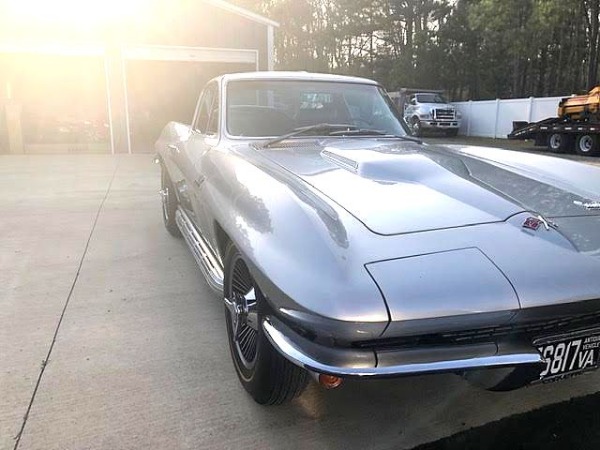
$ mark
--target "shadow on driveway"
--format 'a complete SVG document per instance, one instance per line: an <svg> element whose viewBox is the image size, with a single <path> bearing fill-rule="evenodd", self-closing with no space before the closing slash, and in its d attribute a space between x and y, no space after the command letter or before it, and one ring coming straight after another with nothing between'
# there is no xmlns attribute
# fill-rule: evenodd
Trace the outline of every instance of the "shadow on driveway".
<svg viewBox="0 0 600 450"><path fill-rule="evenodd" d="M582 450L595 450L600 448L600 414L598 407L600 400L600 394L595 394L544 407L528 413L520 414L481 426L432 443L420 446L413 450L475 450L484 449L488 450L521 449L525 450L532 449L559 450L568 448Z"/></svg>

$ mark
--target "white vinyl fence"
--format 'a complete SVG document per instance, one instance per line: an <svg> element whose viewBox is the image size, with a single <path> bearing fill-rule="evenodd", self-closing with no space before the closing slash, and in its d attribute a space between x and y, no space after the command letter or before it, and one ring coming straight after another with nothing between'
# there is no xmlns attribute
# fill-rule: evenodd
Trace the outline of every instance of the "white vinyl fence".
<svg viewBox="0 0 600 450"><path fill-rule="evenodd" d="M531 97L527 98L502 100L455 102L453 103L462 114L462 121L459 134L469 136L500 138L506 138L513 128L513 121L536 122L551 117L556 117L558 104L563 97L553 97L537 98Z"/></svg>

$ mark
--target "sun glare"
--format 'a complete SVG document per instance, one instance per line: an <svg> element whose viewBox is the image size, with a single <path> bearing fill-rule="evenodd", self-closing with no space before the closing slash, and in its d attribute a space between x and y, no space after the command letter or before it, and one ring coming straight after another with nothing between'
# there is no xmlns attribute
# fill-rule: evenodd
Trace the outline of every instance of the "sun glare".
<svg viewBox="0 0 600 450"><path fill-rule="evenodd" d="M141 10L142 6L147 3L142 0L52 0L8 0L9 13L17 20L60 23L74 25L87 25L102 24L121 21L132 17Z"/></svg>

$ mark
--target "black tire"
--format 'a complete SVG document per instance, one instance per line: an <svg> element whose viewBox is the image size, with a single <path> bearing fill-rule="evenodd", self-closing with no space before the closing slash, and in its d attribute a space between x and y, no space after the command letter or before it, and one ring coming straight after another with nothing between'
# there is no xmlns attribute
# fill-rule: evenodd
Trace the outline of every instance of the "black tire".
<svg viewBox="0 0 600 450"><path fill-rule="evenodd" d="M559 154L564 153L570 152L572 150L574 141L572 135L560 133L552 133L548 135L547 142L547 147L550 152Z"/></svg>
<svg viewBox="0 0 600 450"><path fill-rule="evenodd" d="M595 156L600 154L600 148L597 135L588 134L578 135L575 148L577 154L585 156Z"/></svg>
<svg viewBox="0 0 600 450"><path fill-rule="evenodd" d="M450 129L445 131L445 135L449 137L456 137L458 134L459 129Z"/></svg>
<svg viewBox="0 0 600 450"><path fill-rule="evenodd" d="M225 312L229 346L234 366L241 384L257 403L265 405L277 405L291 400L302 393L308 382L308 375L306 371L288 361L271 345L262 328L262 321L267 305L263 295L250 273L242 256L234 245L229 244L226 250L224 262L225 269L224 280Z"/></svg>
<svg viewBox="0 0 600 450"><path fill-rule="evenodd" d="M161 189L162 211L164 225L170 234L176 237L181 237L181 233L177 225L175 217L178 204L174 186L165 168L161 165Z"/></svg>
<svg viewBox="0 0 600 450"><path fill-rule="evenodd" d="M420 119L414 116L411 120L411 129L412 135L417 137L421 137L423 133L422 125Z"/></svg>

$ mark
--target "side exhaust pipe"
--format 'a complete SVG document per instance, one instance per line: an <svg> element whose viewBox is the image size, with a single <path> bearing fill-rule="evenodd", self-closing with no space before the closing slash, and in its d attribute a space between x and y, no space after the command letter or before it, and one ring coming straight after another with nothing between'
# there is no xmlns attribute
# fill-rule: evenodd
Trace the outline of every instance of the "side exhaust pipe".
<svg viewBox="0 0 600 450"><path fill-rule="evenodd" d="M197 230L188 216L181 208L178 208L175 216L177 225L190 249L204 276L209 285L216 293L223 293L223 268L217 258L212 252L209 246Z"/></svg>

